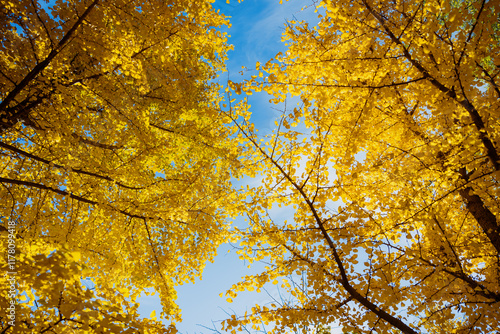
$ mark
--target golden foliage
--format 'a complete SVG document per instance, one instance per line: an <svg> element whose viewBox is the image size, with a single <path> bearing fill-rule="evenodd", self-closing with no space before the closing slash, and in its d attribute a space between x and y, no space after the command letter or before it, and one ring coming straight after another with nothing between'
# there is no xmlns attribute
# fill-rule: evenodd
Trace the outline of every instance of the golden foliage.
<svg viewBox="0 0 500 334"><path fill-rule="evenodd" d="M227 49L226 36L216 29L228 21L211 7L211 1L190 0L180 1L103 1L95 0L55 1L49 5L41 1L1 1L0 104L0 216L3 222L15 222L19 294L28 293L29 304L21 304L16 323L25 330L40 331L52 325L58 333L75 328L100 333L102 328L116 332L142 328L141 331L158 332L159 322L138 319L133 297L153 286L159 293L163 308L162 317L174 322L180 319L174 286L194 279L227 236L227 219L232 191L230 178L238 175L238 147L229 140L230 134L218 110L217 84L210 82L223 67ZM84 289L78 279L78 268L85 267L97 288L95 292ZM6 320L6 286L2 280L0 322L5 331L10 328ZM77 252L82 258L74 262L64 262L68 253ZM30 314L29 309L36 301L32 298L47 299ZM124 312L128 314L122 319L112 318ZM116 295L110 291L114 288L124 289Z"/></svg>
<svg viewBox="0 0 500 334"><path fill-rule="evenodd" d="M240 291L263 286L279 277L293 277L297 283L282 285L295 297L294 301L267 309L257 305L248 317L226 321L226 329L234 331L250 323L276 322L276 332L284 332L294 324L328 324L336 320L346 329L358 332L451 333L490 333L498 331L500 296L500 190L499 186L500 164L498 147L500 143L499 36L500 3L496 1L427 1L327 0L320 3L320 22L312 28L305 22L289 22L284 37L289 49L261 68L261 75L242 84L233 84L235 91L267 91L276 102L285 101L289 95L300 97L301 102L293 111L285 110L277 130L262 142L252 130L244 103L230 112L250 153L256 151L255 164L264 175L263 186L249 190L248 229L239 231L245 259L270 261L268 270L236 285L226 294L233 298ZM277 206L294 213L293 221L274 221L270 213Z"/></svg>

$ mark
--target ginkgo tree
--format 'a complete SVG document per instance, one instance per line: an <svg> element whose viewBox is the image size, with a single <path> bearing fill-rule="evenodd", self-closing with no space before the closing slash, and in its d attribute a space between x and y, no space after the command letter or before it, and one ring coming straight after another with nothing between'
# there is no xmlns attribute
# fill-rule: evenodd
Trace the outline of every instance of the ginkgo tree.
<svg viewBox="0 0 500 334"><path fill-rule="evenodd" d="M227 236L227 216L231 214L231 178L239 175L238 148L218 109L218 86L214 81L218 71L224 70L228 41L218 28L228 23L225 17L213 9L210 1L197 0L165 1L86 0L42 1L35 0L1 1L0 8L0 203L0 218L2 222L2 279L0 291L0 325L3 332L71 332L76 329L94 332L161 332L166 329L159 322L139 320L135 298L148 288L154 288L159 294L163 308L160 316L174 323L180 319L174 286L195 279ZM7 311L10 302L6 271L16 272L16 298L25 298L17 305L16 325L9 323ZM7 260L7 241L15 235L16 259L12 268ZM87 289L79 278L92 277L92 289Z"/></svg>
<svg viewBox="0 0 500 334"><path fill-rule="evenodd" d="M307 22L288 22L284 36L288 49L263 65L256 64L260 74L243 83L229 83L237 93L264 91L272 95L274 103L283 102L290 96L299 96L301 101L296 108L285 110L273 134L264 138L259 137L250 121L249 107L242 103L228 110L240 132L240 141L247 146L249 154L258 153L249 167L263 175L262 186L249 188L247 206L248 228L239 230L242 256L251 261L264 260L269 263L266 271L246 278L226 293L232 299L241 291L261 288L267 283L281 283L296 298L283 305L256 305L251 314L226 320L225 328L233 332L252 323L274 323L276 332L283 333L296 324L328 324L337 322L347 331L362 333L489 333L499 331L500 315L500 158L500 57L500 2L482 0L432 1L325 0L318 3L319 23L310 27ZM294 216L287 221L277 220L271 213L280 206ZM295 282L281 282L280 277L292 277Z"/></svg>

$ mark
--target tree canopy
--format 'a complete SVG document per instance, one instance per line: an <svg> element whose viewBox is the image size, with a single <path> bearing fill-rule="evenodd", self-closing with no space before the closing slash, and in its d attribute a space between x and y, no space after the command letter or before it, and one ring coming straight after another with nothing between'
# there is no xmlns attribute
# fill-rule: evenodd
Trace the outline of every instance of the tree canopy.
<svg viewBox="0 0 500 334"><path fill-rule="evenodd" d="M93 332L130 332L134 330L160 332L159 322L147 323L138 319L134 299L149 287L159 292L163 308L162 317L174 322L180 320L174 286L194 279L215 253L218 245L226 239L231 194L230 179L238 174L238 147L229 140L230 133L218 111L218 85L211 82L224 67L228 45L220 27L227 24L226 18L211 7L210 1L114 1L84 0L47 2L31 1L1 1L0 98L0 216L3 222L2 257L7 260L7 234L15 235L17 260L10 271L8 261L2 262L2 272L17 272L18 295L25 294L29 301L17 305L16 332L66 332L76 328ZM0 321L3 331L11 330L7 315L9 302L7 285L3 283L0 295ZM91 287L86 289L78 277L93 277ZM7 230L7 222L14 223L14 230Z"/></svg>
<svg viewBox="0 0 500 334"><path fill-rule="evenodd" d="M239 231L245 259L270 261L267 270L259 275L249 276L226 293L233 298L240 291L278 282L278 277L293 277L282 285L295 297L294 301L278 305L257 305L247 317L228 319L225 329L234 330L252 323L275 322L278 332L285 332L294 324L327 324L338 321L345 330L365 333L490 333L498 330L500 298L499 149L500 142L499 37L499 3L494 1L419 1L333 0L320 2L320 23L310 27L307 22L288 22L284 38L288 46L286 51L264 65L256 64L260 74L245 82L231 84L237 93L266 90L276 102L282 102L291 96L301 97L298 106L284 111L273 135L260 139L255 132L244 103L229 111L241 132L242 139L264 177L262 186L250 190L248 220L250 227ZM279 221L273 218L271 209L281 206L293 212L293 220Z"/></svg>
<svg viewBox="0 0 500 334"><path fill-rule="evenodd" d="M298 97L298 106L284 109L272 134L261 138L252 122L251 110L245 100L225 106L216 77L224 67L230 45L220 27L228 24L227 18L213 9L209 0L172 1L76 0L52 1L1 1L0 80L0 197L2 272L0 295L0 322L2 333L21 332L159 333L174 332L181 313L175 302L175 286L199 277L206 262L212 259L220 243L237 240L243 260L268 262L265 272L246 277L225 293L229 298L280 283L292 298L268 305L255 305L251 312L225 320L224 329L231 332L272 325L276 334L297 330L327 332L330 324L337 323L348 333L491 333L499 330L500 284L500 86L500 2L483 0L325 0L318 3L319 24L288 20L283 38L288 49L255 69L260 73L243 82L228 82L228 94L267 92L276 104ZM137 297L152 287L159 293L168 328L152 314L149 320L138 315ZM243 175L263 177L260 185L236 190L230 181ZM231 228L230 220L238 214L246 215L248 228ZM291 214L287 221L275 217L272 210L280 207ZM17 296L14 326L8 309Z"/></svg>

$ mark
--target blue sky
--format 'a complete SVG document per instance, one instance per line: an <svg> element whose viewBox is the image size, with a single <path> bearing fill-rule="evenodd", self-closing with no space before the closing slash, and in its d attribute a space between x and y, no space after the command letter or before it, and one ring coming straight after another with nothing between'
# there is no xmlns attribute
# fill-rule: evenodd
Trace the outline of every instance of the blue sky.
<svg viewBox="0 0 500 334"><path fill-rule="evenodd" d="M247 0L239 3L235 0L231 0L231 4L226 4L226 0L216 0L214 7L220 9L222 13L230 17L232 27L226 30L230 36L229 43L234 46L234 50L229 52L227 63L228 73L224 73L221 77L221 81L227 80L228 76L230 80L237 82L256 74L255 66L257 62L264 64L279 52L283 52L287 49L281 40L285 27L285 21L295 19L303 19L309 22L317 22L317 16L313 0L296 0L284 1L281 5L279 0ZM252 120L261 133L269 133L274 127L274 120L280 113L274 110L280 107L269 103L269 96L262 92L248 96L248 102L251 106ZM240 74L244 65L244 77Z"/></svg>
<svg viewBox="0 0 500 334"><path fill-rule="evenodd" d="M312 22L317 20L313 0L291 0L279 5L279 0L247 0L240 3L234 0L228 5L225 0L216 0L214 7L230 18L232 27L226 31L230 34L229 43L234 45L234 50L229 53L229 59L227 63L228 72L221 75L221 83L229 78L233 81L240 81L245 77L256 74L255 67L256 62L264 63L281 51L285 51L285 45L281 42L281 38L286 20L297 19L303 19ZM220 298L219 294L226 291L244 275L260 272L264 266L257 263L248 268L248 263L239 260L237 255L230 245L225 245L220 248L214 263L208 263L203 274L203 279L195 284L184 285L178 288L178 303L182 310L183 322L176 327L182 334L207 333L214 333L203 326L220 329L220 321L228 317L227 313L243 314L257 303L264 304L270 301L270 297L263 293L241 293L231 304L226 302L226 298ZM268 104L269 97L265 92L248 96L248 101L251 106L252 119L261 134L268 133L274 128L274 120L279 114L279 106ZM147 317L153 309L157 309L157 315L160 310L159 300L155 297L142 298L140 312ZM248 69L243 78L239 73L242 69L242 65ZM269 291L273 295L277 295L277 290ZM236 224L242 224L236 220Z"/></svg>

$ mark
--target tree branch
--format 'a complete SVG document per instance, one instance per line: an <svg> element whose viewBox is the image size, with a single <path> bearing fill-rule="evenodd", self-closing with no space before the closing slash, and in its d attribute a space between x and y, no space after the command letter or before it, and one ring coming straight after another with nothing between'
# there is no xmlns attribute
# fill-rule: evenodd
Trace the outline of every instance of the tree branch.
<svg viewBox="0 0 500 334"><path fill-rule="evenodd" d="M0 132L2 132L6 129L12 126L3 121L3 118L10 120L15 124L20 117L26 117L27 112L24 108L22 113L15 113L13 114L8 111L8 107L12 101L14 101L17 95L31 83L50 63L62 50L88 15L100 0L94 0L77 21L63 37L58 44L49 54L44 60L36 65L23 79L5 98L0 104Z"/></svg>
<svg viewBox="0 0 500 334"><path fill-rule="evenodd" d="M33 182L11 179L0 177L0 183L5 183L22 185L30 187L32 187L44 190L48 190L59 194L64 196L68 196L79 201L93 205L99 204L98 203L98 202L81 197L82 196L75 195L66 191L54 188L41 184Z"/></svg>
<svg viewBox="0 0 500 334"><path fill-rule="evenodd" d="M56 168L61 168L65 169L65 167L59 164L55 164L51 161L45 159L34 155L6 143L0 142L0 147L4 148L29 158L49 165L52 163L52 166ZM129 189L136 190L141 190L146 188L144 187L136 187L128 186L107 176L100 175L96 173L86 171L79 169L72 169L72 171L77 173L95 177L101 179L115 183L119 186Z"/></svg>
<svg viewBox="0 0 500 334"><path fill-rule="evenodd" d="M298 192L308 207L315 221L331 251L335 262L340 272L341 277L339 282L350 295L354 299L373 313L404 333L413 334L417 334L417 332L399 319L383 310L375 304L362 295L351 285L344 266L336 247L323 225L323 223L313 203L302 187L293 180L289 173L288 173L272 158L264 151L253 137L242 128L242 126L231 117L234 123L238 128L260 153L274 165L279 171Z"/></svg>

